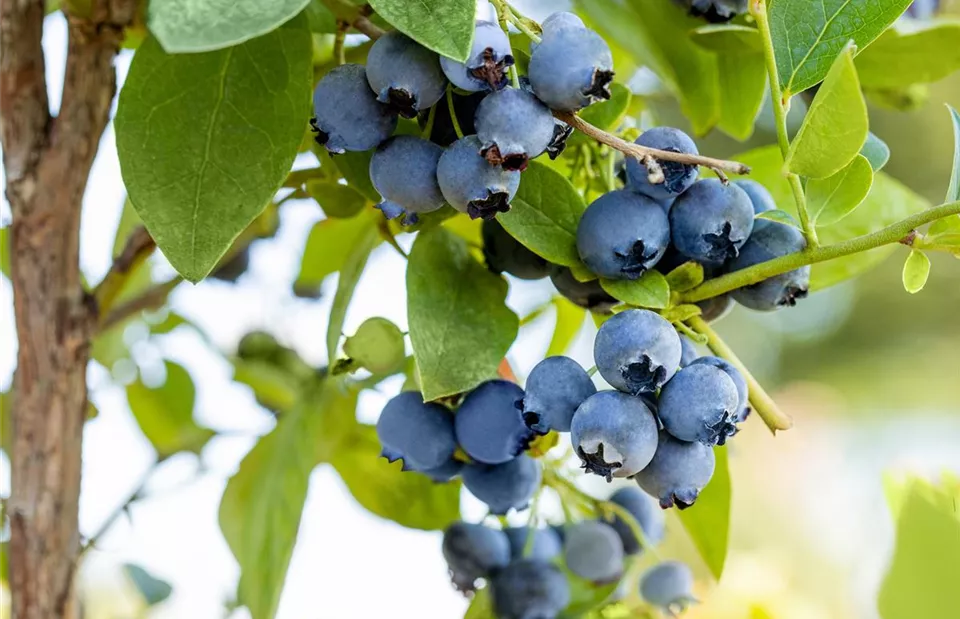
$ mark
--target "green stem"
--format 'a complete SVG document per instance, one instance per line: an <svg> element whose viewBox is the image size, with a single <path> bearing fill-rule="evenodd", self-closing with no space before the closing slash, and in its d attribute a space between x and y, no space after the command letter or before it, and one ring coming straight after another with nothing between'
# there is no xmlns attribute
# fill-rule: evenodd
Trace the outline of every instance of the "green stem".
<svg viewBox="0 0 960 619"><path fill-rule="evenodd" d="M805 266L870 250L888 244L897 243L916 228L934 221L960 212L960 202L954 202L928 209L875 232L830 245L817 247L796 253L790 254L712 279L706 281L692 290L680 294L680 302L690 303L711 298L736 289L754 284L773 276Z"/></svg>
<svg viewBox="0 0 960 619"><path fill-rule="evenodd" d="M437 107L435 104L430 110L428 117L427 122L421 134L421 138L425 140L429 140L432 133L435 121Z"/></svg>
<svg viewBox="0 0 960 619"><path fill-rule="evenodd" d="M687 321L690 327L707 338L707 345L715 355L728 361L738 369L747 381L750 403L759 416L773 433L779 430L786 430L792 427L792 419L780 410L774 401L767 393L746 367L713 329L700 316L695 316Z"/></svg>
<svg viewBox="0 0 960 619"><path fill-rule="evenodd" d="M763 44L770 91L778 141L782 156L786 158L790 143L787 127L787 105L780 87L772 38L766 7L766 0L752 0L751 11L756 20ZM805 195L799 176L791 173L787 177L793 193L801 226L809 248L816 248L819 244L815 228L811 222L808 214Z"/></svg>
<svg viewBox="0 0 960 619"><path fill-rule="evenodd" d="M524 16L512 6L507 5L509 13L509 21L521 32L535 43L540 43L541 38L538 32L539 26L535 21ZM536 31L533 27L531 26L536 26Z"/></svg>
<svg viewBox="0 0 960 619"><path fill-rule="evenodd" d="M338 65L342 65L346 64L345 47L345 38L347 29L351 26L346 22L339 22L337 31L335 35L333 55Z"/></svg>
<svg viewBox="0 0 960 619"><path fill-rule="evenodd" d="M457 118L454 104L452 87L448 86L446 94L446 99L448 110L453 127L458 139L464 138L464 135Z"/></svg>
<svg viewBox="0 0 960 619"><path fill-rule="evenodd" d="M527 535L522 552L523 558L529 558L532 553L535 537L536 521L539 501L545 485L541 484L539 489L534 496L530 506L530 512L527 525Z"/></svg>

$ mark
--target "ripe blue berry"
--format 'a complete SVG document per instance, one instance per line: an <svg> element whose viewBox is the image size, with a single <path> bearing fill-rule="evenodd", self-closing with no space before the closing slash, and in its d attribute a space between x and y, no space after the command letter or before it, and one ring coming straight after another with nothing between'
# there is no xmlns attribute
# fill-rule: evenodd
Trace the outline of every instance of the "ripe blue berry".
<svg viewBox="0 0 960 619"><path fill-rule="evenodd" d="M719 179L704 179L694 184L675 201L670 211L670 223L673 242L679 251L690 258L712 266L719 266L728 260L736 258L740 249L750 235L753 228L754 209L747 193L735 184L724 185Z"/></svg>
<svg viewBox="0 0 960 619"><path fill-rule="evenodd" d="M510 543L511 555L513 559L525 558L545 561L549 561L561 553L563 544L557 532L551 528L532 528L524 526L525 527L512 527L504 530ZM529 556L524 556L528 539L532 532L533 539Z"/></svg>
<svg viewBox="0 0 960 619"><path fill-rule="evenodd" d="M576 14L569 12L556 12L545 18L541 25L542 31L545 33L552 32L568 28L581 29L585 28L584 22Z"/></svg>
<svg viewBox="0 0 960 619"><path fill-rule="evenodd" d="M624 551L620 537L616 530L608 524L597 521L582 521L568 528L564 544L564 557L566 565L573 573L596 584L607 584L617 581L623 573Z"/></svg>
<svg viewBox="0 0 960 619"><path fill-rule="evenodd" d="M723 23L729 21L738 15L747 13L748 9L748 0L677 0L683 5L687 7L691 15L697 17L702 17L707 21L713 23Z"/></svg>
<svg viewBox="0 0 960 619"><path fill-rule="evenodd" d="M403 224L416 223L418 214L432 212L444 206L445 202L437 181L437 166L443 151L442 147L414 136L402 135L390 139L378 147L371 160L369 171L371 181L384 200L377 206L388 219L404 216Z"/></svg>
<svg viewBox="0 0 960 619"><path fill-rule="evenodd" d="M733 298L728 292L719 296L697 302L696 304L702 311L701 318L707 322L714 322L726 316L732 310L735 303Z"/></svg>
<svg viewBox="0 0 960 619"><path fill-rule="evenodd" d="M487 505L494 515L505 515L510 509L523 510L528 506L533 495L540 485L542 473L539 462L523 454L507 462L497 465L474 464L466 466L462 473L463 484L475 497Z"/></svg>
<svg viewBox="0 0 960 619"><path fill-rule="evenodd" d="M528 74L531 86L537 97L552 109L573 112L585 107L598 100L610 98L610 85L614 76L612 55L608 45L597 33L585 28L545 28L541 43L532 48Z"/></svg>
<svg viewBox="0 0 960 619"><path fill-rule="evenodd" d="M475 122L477 136L482 144L480 154L493 166L501 165L505 170L521 171L527 168L528 161L544 153L554 140L556 123L549 109L532 94L524 90L507 87L500 91L489 94L482 102L477 110Z"/></svg>
<svg viewBox="0 0 960 619"><path fill-rule="evenodd" d="M422 473L437 483L446 483L459 476L463 468L464 463L458 460L452 458L444 464L438 467L422 471Z"/></svg>
<svg viewBox="0 0 960 619"><path fill-rule="evenodd" d="M752 309L762 311L771 311L796 304L797 300L806 297L808 293L810 277L810 266L805 266L795 270L774 276L756 284L733 291L732 296L738 303ZM779 257L800 251L807 246L802 233L791 226L771 221L757 226L750 238L740 251L740 255L729 265L729 271L737 271Z"/></svg>
<svg viewBox="0 0 960 619"><path fill-rule="evenodd" d="M738 398L737 413L733 416L736 424L746 418L749 411L749 396L748 385L742 373L732 364L727 360L714 356L705 356L696 359L692 364L703 364L712 366L722 370L731 378L737 390Z"/></svg>
<svg viewBox="0 0 960 619"><path fill-rule="evenodd" d="M632 515L648 542L654 544L658 543L663 539L665 524L663 513L654 500L635 487L629 486L617 490L610 498L610 502L620 506ZM640 542L634 534L631 526L617 515L610 524L620 536L624 551L628 555L634 555L640 553L643 549Z"/></svg>
<svg viewBox="0 0 960 619"><path fill-rule="evenodd" d="M766 188L759 182L749 179L733 181L735 185L739 187L748 195L754 210L755 215L764 212L776 209L776 204L772 196Z"/></svg>
<svg viewBox="0 0 960 619"><path fill-rule="evenodd" d="M545 561L526 559L515 561L495 575L491 582L491 590L496 619L555 619L570 602L571 597L569 585L566 578L559 568Z"/></svg>
<svg viewBox="0 0 960 619"><path fill-rule="evenodd" d="M504 272L524 280L534 280L541 279L549 275L549 265L547 261L524 246L506 231L496 219L483 220L481 231L483 243L483 252L487 266L492 271L499 274Z"/></svg>
<svg viewBox="0 0 960 619"><path fill-rule="evenodd" d="M476 461L488 464L498 464L513 459L525 449L535 435L526 425L520 410L525 392L517 384L503 380L492 380L483 383L466 395L455 416L455 428L457 439L465 452Z"/></svg>
<svg viewBox="0 0 960 619"><path fill-rule="evenodd" d="M519 186L520 177L519 172L505 170L499 166L492 166L480 154L481 144L476 135L470 135L459 140L450 146L442 156L438 165L437 176L440 188L448 203L459 211L466 213L472 218L492 219L497 213L509 211L509 203L516 193Z"/></svg>
<svg viewBox="0 0 960 619"><path fill-rule="evenodd" d="M679 367L682 354L682 347L678 334L671 324L653 311L636 309L621 312L608 319L600 328L595 338L594 349L595 362L602 377L611 385L623 392L634 394L656 391L670 379Z"/></svg>
<svg viewBox="0 0 960 619"><path fill-rule="evenodd" d="M524 420L529 428L540 434L545 434L552 430L569 433L571 421L575 412L581 403L596 392L596 388L586 371L574 360L565 356L553 356L544 359L533 368L527 380L522 406Z"/></svg>
<svg viewBox="0 0 960 619"><path fill-rule="evenodd" d="M474 92L481 91L499 90L507 85L508 80L507 71L514 63L509 38L497 24L487 21L477 21L470 55L466 63L461 63L446 57L440 57L440 63L443 71L451 83L461 89Z"/></svg>
<svg viewBox="0 0 960 619"><path fill-rule="evenodd" d="M644 196L625 190L619 190L606 193L591 203L581 217L577 230L577 247L580 257L588 268L599 276L614 279L637 279L656 264L664 254L670 241L670 232L668 219L659 205Z"/></svg>
<svg viewBox="0 0 960 619"><path fill-rule="evenodd" d="M735 423L740 410L738 390L733 380L724 370L712 365L695 363L680 370L663 388L660 393L658 414L665 430L676 438L685 441L698 441L708 445L722 444L737 431Z"/></svg>
<svg viewBox="0 0 960 619"><path fill-rule="evenodd" d="M680 334L679 337L680 337L682 353L679 367L682 368L689 365L699 358L699 354L693 341L685 335Z"/></svg>
<svg viewBox="0 0 960 619"><path fill-rule="evenodd" d="M317 132L316 140L334 154L347 151L364 151L374 148L391 136L397 124L397 114L378 101L368 85L364 66L356 64L345 64L335 68L322 78L315 89L313 97L315 117L312 123Z"/></svg>
<svg viewBox="0 0 960 619"><path fill-rule="evenodd" d="M587 282L581 282L576 279L568 267L555 267L550 274L551 281L559 293L574 304L598 313L607 314L618 303L616 299L603 290L598 280L595 279Z"/></svg>
<svg viewBox="0 0 960 619"><path fill-rule="evenodd" d="M436 468L446 464L452 458L457 446L454 431L453 417L446 408L438 404L424 402L420 393L408 390L390 400L384 408L377 423L376 429L378 437L382 445L382 456L393 462L402 458L405 467L413 470L424 471Z"/></svg>
<svg viewBox="0 0 960 619"><path fill-rule="evenodd" d="M449 526L444 532L442 544L442 553L448 565L452 580L459 590L466 592L474 590L476 581L482 578L487 578L507 566L510 561L510 548L508 539L502 531L475 524L458 521Z"/></svg>
<svg viewBox="0 0 960 619"><path fill-rule="evenodd" d="M682 510L694 504L700 492L711 479L715 468L715 456L713 448L698 442L687 442L676 439L667 432L661 430L655 455L649 465L636 475L635 479L641 488L659 501L660 506L665 509L675 506Z"/></svg>
<svg viewBox="0 0 960 619"><path fill-rule="evenodd" d="M646 602L663 610L672 616L676 616L684 610L689 605L698 601L692 594L694 582L692 572L685 564L675 561L665 561L649 569L643 576L640 582L640 592L642 597Z"/></svg>
<svg viewBox="0 0 960 619"><path fill-rule="evenodd" d="M650 183L648 168L636 158L629 157L626 162L627 182L628 188L647 196L664 204L668 203L691 187L698 177L698 166L663 160L657 160L664 174L664 182L656 184ZM698 155L697 145L687 134L678 129L670 127L658 127L647 130L634 141L638 145L672 152Z"/></svg>
<svg viewBox="0 0 960 619"><path fill-rule="evenodd" d="M368 54L366 68L367 79L380 102L387 104L405 118L414 118L420 111L429 109L441 99L445 92L447 80L441 68L438 54L420 45L398 31L389 31L375 41Z"/></svg>
<svg viewBox="0 0 960 619"><path fill-rule="evenodd" d="M643 469L652 459L657 446L658 424L653 414L640 398L611 390L598 392L585 400L575 412L571 425L571 442L586 471L605 477L609 481L614 477L628 477Z"/></svg>

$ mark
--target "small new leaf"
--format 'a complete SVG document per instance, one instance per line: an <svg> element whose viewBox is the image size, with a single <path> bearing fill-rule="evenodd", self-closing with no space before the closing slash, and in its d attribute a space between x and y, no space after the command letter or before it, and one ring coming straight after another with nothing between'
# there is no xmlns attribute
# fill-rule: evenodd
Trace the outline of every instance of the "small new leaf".
<svg viewBox="0 0 960 619"><path fill-rule="evenodd" d="M704 281L704 272L703 267L700 263L693 261L689 261L677 267L666 275L666 280L671 291L684 292L692 289L700 284Z"/></svg>
<svg viewBox="0 0 960 619"><path fill-rule="evenodd" d="M656 270L646 271L638 280L619 280L601 279L600 282L603 289L609 294L617 299L634 306L653 309L663 309L669 305L670 297L670 287L665 277Z"/></svg>
<svg viewBox="0 0 960 619"><path fill-rule="evenodd" d="M960 114L956 109L949 105L947 105L951 118L954 131L954 138L955 144L952 173L945 201L947 203L960 201Z"/></svg>
<svg viewBox="0 0 960 619"><path fill-rule="evenodd" d="M755 219L762 219L772 221L793 227L797 229L801 229L800 225L794 217L790 213L777 209L765 211L755 215Z"/></svg>
<svg viewBox="0 0 960 619"><path fill-rule="evenodd" d="M912 249L905 262L903 272L903 284L906 291L912 294L915 294L923 289L928 278L931 266L929 259L924 252Z"/></svg>
<svg viewBox="0 0 960 619"><path fill-rule="evenodd" d="M402 369L405 359L405 350L403 334L399 328L389 320L379 317L368 318L360 327L355 334L347 338L343 346L344 352L360 367L364 367L375 375L382 375Z"/></svg>

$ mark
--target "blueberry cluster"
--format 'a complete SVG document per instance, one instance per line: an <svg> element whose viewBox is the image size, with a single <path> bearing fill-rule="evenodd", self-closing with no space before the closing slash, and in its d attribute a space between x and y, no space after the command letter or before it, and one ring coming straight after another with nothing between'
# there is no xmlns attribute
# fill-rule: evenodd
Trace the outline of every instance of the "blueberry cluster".
<svg viewBox="0 0 960 619"><path fill-rule="evenodd" d="M348 63L331 70L317 85L314 98L316 140L332 153L376 149L370 165L370 179L384 200L377 206L389 218L403 217L403 223L414 223L419 215L437 210L447 203L474 218L488 219L508 210L528 161L545 153L552 157L559 155L572 128L555 119L551 110L573 112L610 95L609 87L613 78L612 55L605 41L572 13L557 13L543 22L543 40L532 46L528 72L521 87L509 86L508 70L515 64L509 39L496 23L477 21L471 55L464 64L438 55L397 31L386 33L371 46L366 66ZM427 138L395 134L400 117L422 119ZM441 101L449 89L451 101Z"/></svg>

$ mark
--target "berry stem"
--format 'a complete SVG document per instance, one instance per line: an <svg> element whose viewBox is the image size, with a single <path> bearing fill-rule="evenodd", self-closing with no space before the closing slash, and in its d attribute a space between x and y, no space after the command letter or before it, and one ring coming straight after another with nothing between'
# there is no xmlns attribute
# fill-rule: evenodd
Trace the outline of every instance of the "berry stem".
<svg viewBox="0 0 960 619"><path fill-rule="evenodd" d="M697 155L660 150L628 142L591 124L575 114L569 112L553 111L555 117L595 140L627 155L633 157L646 164L650 160L672 161L689 165L696 165L710 168L724 179L727 173L742 175L749 174L750 170L749 166L738 162L723 160Z"/></svg>
<svg viewBox="0 0 960 619"><path fill-rule="evenodd" d="M752 0L751 5L751 12L755 19L762 39L766 66L779 147L784 158L786 158L790 143L787 126L787 112L789 108L789 98L785 99L780 86L771 32L767 13L766 0ZM809 218L804 190L799 175L788 173L787 178L793 193L801 226L809 249L818 248L819 242L815 227Z"/></svg>
<svg viewBox="0 0 960 619"><path fill-rule="evenodd" d="M430 110L425 127L421 133L421 139L429 140L432 133L435 121L437 107L435 104Z"/></svg>
<svg viewBox="0 0 960 619"><path fill-rule="evenodd" d="M757 283L767 278L805 266L863 252L888 244L898 243L915 228L954 214L960 213L960 202L953 202L928 209L875 232L843 241L832 245L821 246L784 256L708 280L688 291L680 294L680 303L691 303L708 299L739 288Z"/></svg>
<svg viewBox="0 0 960 619"><path fill-rule="evenodd" d="M532 41L536 43L541 43L541 38L537 30L542 31L539 26L535 21L524 16L512 6L508 4L506 6L508 10L510 23L517 27L517 29L525 35Z"/></svg>
<svg viewBox="0 0 960 619"><path fill-rule="evenodd" d="M337 25L337 30L334 41L333 55L337 65L342 65L346 64L345 47L345 42L346 32L350 25L348 22L340 21Z"/></svg>
<svg viewBox="0 0 960 619"><path fill-rule="evenodd" d="M707 338L707 345L714 354L728 361L740 371L747 382L750 403L759 416L773 433L779 430L787 430L793 426L791 418L780 410L776 404L732 350L708 324L700 316L695 316L687 320L688 325L695 331Z"/></svg>
<svg viewBox="0 0 960 619"><path fill-rule="evenodd" d="M464 136L463 132L458 121L453 98L453 91L452 86L448 86L446 93L446 101L451 121L456 135L458 139L462 139Z"/></svg>
<svg viewBox="0 0 960 619"><path fill-rule="evenodd" d="M351 25L357 30L373 40L380 38L386 32L378 27L365 16L361 15L354 20Z"/></svg>

